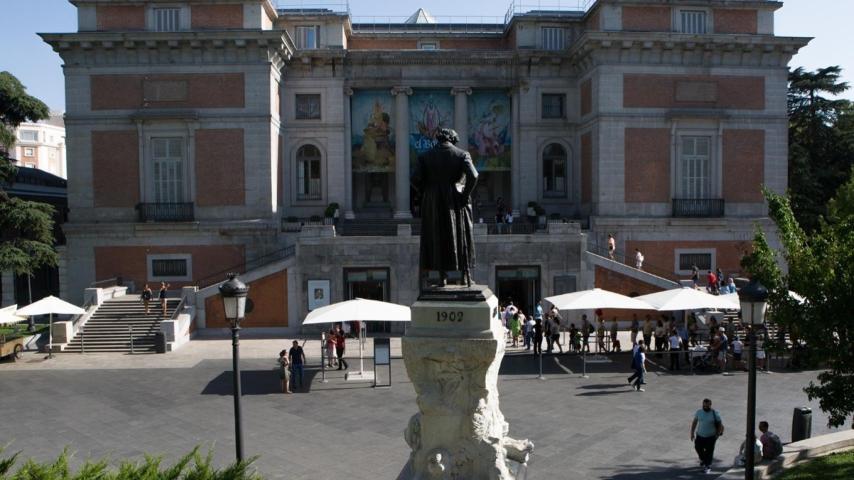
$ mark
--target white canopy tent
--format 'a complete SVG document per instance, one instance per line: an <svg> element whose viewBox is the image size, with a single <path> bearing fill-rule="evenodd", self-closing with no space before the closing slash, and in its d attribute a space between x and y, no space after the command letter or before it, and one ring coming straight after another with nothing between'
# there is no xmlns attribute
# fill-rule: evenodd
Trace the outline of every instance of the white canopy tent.
<svg viewBox="0 0 854 480"><path fill-rule="evenodd" d="M365 321L386 322L411 322L411 311L409 307L387 302L358 298L351 300L331 304L311 311L303 321L303 325L307 325L359 321L363 326ZM360 368L358 374L348 375L346 379L373 381L373 372L365 372L363 362L364 332L360 332L359 339L359 352Z"/></svg>
<svg viewBox="0 0 854 480"><path fill-rule="evenodd" d="M635 300L643 302L649 305L654 309L660 311L673 311L688 310L709 309L740 310L740 306L736 293L734 302L730 295L723 295L715 296L702 291L687 287L685 288L678 288L635 297Z"/></svg>
<svg viewBox="0 0 854 480"><path fill-rule="evenodd" d="M637 298L633 298L598 288L548 297L543 300L548 302L560 310L592 310L600 308L638 309L645 310L655 309L648 304L637 300Z"/></svg>
<svg viewBox="0 0 854 480"><path fill-rule="evenodd" d="M17 304L0 309L0 325L6 325L18 323L22 322L27 320L27 318L22 316L15 315L17 308Z"/></svg>
<svg viewBox="0 0 854 480"><path fill-rule="evenodd" d="M86 313L83 309L53 296L48 296L16 311L14 315L21 316L25 316L42 315L46 314L50 315L49 322L49 356L52 356L52 320L53 314L60 314L77 315Z"/></svg>

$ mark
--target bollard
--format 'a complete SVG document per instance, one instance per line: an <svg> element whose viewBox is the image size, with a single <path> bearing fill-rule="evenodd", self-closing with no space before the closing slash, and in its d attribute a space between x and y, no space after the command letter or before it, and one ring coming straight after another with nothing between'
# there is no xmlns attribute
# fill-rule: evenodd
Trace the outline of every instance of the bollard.
<svg viewBox="0 0 854 480"><path fill-rule="evenodd" d="M811 424L812 416L811 409L807 407L798 407L794 409L792 424L792 442L795 442L806 439L811 437Z"/></svg>

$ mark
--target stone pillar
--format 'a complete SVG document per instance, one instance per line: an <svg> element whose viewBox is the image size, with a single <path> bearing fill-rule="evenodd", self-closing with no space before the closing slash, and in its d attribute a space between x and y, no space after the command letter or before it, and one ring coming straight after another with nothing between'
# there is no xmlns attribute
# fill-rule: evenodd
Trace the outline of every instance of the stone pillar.
<svg viewBox="0 0 854 480"><path fill-rule="evenodd" d="M408 127L409 117L409 111L408 96L412 94L412 89L404 86L398 86L391 89L392 95L396 97L395 106L395 155L396 159L395 176L395 197L394 218L403 219L412 218L410 207L410 170L409 147L409 131Z"/></svg>
<svg viewBox="0 0 854 480"><path fill-rule="evenodd" d="M5 307L16 303L15 300L15 286L14 275L12 271L4 271L0 276L0 281L2 281L2 298L0 301L0 306Z"/></svg>
<svg viewBox="0 0 854 480"><path fill-rule="evenodd" d="M67 277L68 273L67 246L63 245L61 246L57 246L56 249L58 256L58 263L57 267L58 271L58 297L64 300L68 300L71 297L69 297Z"/></svg>
<svg viewBox="0 0 854 480"><path fill-rule="evenodd" d="M455 98L454 128L460 137L457 147L467 151L468 147L468 95L471 95L472 91L471 87L458 87L451 88L451 93Z"/></svg>
<svg viewBox="0 0 854 480"><path fill-rule="evenodd" d="M526 440L508 438L509 426L500 410L497 382L499 368L505 349L504 330L499 319L498 300L486 286L475 285L471 287L447 287L424 291L412 308L412 322L402 342L405 365L416 392L419 412L412 416L405 431L405 439L412 451L400 479L435 479L508 480L525 478L528 458L534 444Z"/></svg>
<svg viewBox="0 0 854 480"><path fill-rule="evenodd" d="M521 86L514 89L510 92L511 98L511 129L512 133L511 164L511 195L512 203L511 207L513 217L520 217L522 209L521 186L521 172L520 117L520 98L523 88Z"/></svg>
<svg viewBox="0 0 854 480"><path fill-rule="evenodd" d="M353 194L352 151L351 98L354 92L352 88L346 87L344 89L343 121L344 123L344 142L345 188L345 196L343 208L345 219L351 219L356 218L353 209Z"/></svg>

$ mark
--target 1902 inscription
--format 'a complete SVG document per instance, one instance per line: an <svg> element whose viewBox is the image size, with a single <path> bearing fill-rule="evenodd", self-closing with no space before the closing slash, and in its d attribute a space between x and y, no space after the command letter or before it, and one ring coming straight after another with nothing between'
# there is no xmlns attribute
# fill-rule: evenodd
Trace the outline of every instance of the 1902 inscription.
<svg viewBox="0 0 854 480"><path fill-rule="evenodd" d="M437 315L436 320L438 322L463 322L464 313L461 311L437 311L436 314Z"/></svg>

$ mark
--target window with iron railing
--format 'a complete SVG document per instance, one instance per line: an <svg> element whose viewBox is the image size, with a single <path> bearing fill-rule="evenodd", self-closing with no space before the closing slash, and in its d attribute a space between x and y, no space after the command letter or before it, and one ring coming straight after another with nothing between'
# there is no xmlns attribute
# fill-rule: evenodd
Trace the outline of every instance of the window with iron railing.
<svg viewBox="0 0 854 480"><path fill-rule="evenodd" d="M693 199L710 198L711 186L711 137L705 136L681 136L680 140L679 159L680 175L679 182L680 198Z"/></svg>
<svg viewBox="0 0 854 480"><path fill-rule="evenodd" d="M319 48L320 26L314 25L310 26L295 26L295 41L297 49L315 49Z"/></svg>
<svg viewBox="0 0 854 480"><path fill-rule="evenodd" d="M567 29L562 27L542 27L542 49L556 51L565 49L566 43Z"/></svg>
<svg viewBox="0 0 854 480"><path fill-rule="evenodd" d="M567 192L566 172L567 170L567 153L565 148L561 144L553 143L546 146L542 154L543 164L543 197L565 197Z"/></svg>
<svg viewBox="0 0 854 480"><path fill-rule="evenodd" d="M28 141L35 142L39 140L39 132L36 130L19 130L18 136L21 141Z"/></svg>
<svg viewBox="0 0 854 480"><path fill-rule="evenodd" d="M321 98L320 94L295 94L295 117L297 120L316 119L321 119Z"/></svg>
<svg viewBox="0 0 854 480"><path fill-rule="evenodd" d="M184 259L152 259L152 272L154 277L183 277L187 275L187 261Z"/></svg>
<svg viewBox="0 0 854 480"><path fill-rule="evenodd" d="M297 152L297 196L298 200L318 200L322 198L321 177L321 155L319 149L312 145L303 145Z"/></svg>
<svg viewBox="0 0 854 480"><path fill-rule="evenodd" d="M542 119L560 119L565 118L565 94L558 94L544 93L541 98L542 110Z"/></svg>
<svg viewBox="0 0 854 480"><path fill-rule="evenodd" d="M686 271L691 271L695 265L700 271L707 271L712 269L712 253L684 253L679 255L679 270Z"/></svg>
<svg viewBox="0 0 854 480"><path fill-rule="evenodd" d="M180 8L169 7L169 8L153 8L154 24L154 30L160 32L171 32L180 30L181 10Z"/></svg>
<svg viewBox="0 0 854 480"><path fill-rule="evenodd" d="M691 34L706 34L706 12L701 10L683 10L680 12L681 16L681 32Z"/></svg>

